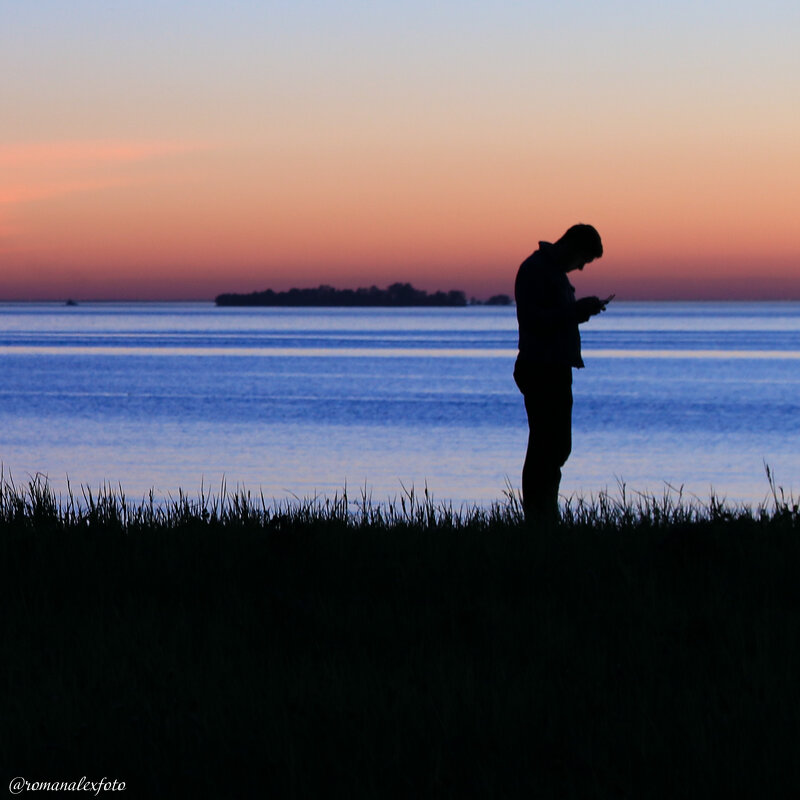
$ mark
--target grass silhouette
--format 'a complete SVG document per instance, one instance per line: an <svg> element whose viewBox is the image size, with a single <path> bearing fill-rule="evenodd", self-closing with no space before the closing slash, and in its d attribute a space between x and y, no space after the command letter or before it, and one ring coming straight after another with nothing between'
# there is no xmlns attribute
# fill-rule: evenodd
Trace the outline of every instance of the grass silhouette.
<svg viewBox="0 0 800 800"><path fill-rule="evenodd" d="M41 476L18 488L7 476L0 483L0 543L2 562L4 724L0 736L0 761L12 775L49 780L101 776L123 780L133 796L165 796L188 788L198 795L310 797L336 792L350 797L671 797L715 794L781 796L800 789L800 584L800 519L796 503L777 488L770 474L771 499L755 509L686 500L678 490L656 497L629 493L568 501L555 530L526 526L514 491L492 507L455 509L409 489L392 503L376 504L364 493L273 504L243 490L131 502L120 488L56 495Z"/></svg>

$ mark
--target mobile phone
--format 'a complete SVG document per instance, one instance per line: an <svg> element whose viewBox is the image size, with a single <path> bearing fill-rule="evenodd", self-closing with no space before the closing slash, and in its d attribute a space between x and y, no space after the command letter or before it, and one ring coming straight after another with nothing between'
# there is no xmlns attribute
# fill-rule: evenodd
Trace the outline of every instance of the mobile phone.
<svg viewBox="0 0 800 800"><path fill-rule="evenodd" d="M603 306L607 305L609 302L615 298L615 294L611 294L610 296L605 299L601 301Z"/></svg>

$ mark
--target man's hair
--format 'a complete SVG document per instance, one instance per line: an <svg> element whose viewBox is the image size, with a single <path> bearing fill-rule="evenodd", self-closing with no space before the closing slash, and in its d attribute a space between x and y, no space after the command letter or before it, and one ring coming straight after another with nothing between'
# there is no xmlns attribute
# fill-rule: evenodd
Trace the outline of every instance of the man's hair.
<svg viewBox="0 0 800 800"><path fill-rule="evenodd" d="M586 224L576 224L569 228L559 241L564 247L575 253L588 259L600 258L603 254L603 248L601 239L599 234L593 226Z"/></svg>

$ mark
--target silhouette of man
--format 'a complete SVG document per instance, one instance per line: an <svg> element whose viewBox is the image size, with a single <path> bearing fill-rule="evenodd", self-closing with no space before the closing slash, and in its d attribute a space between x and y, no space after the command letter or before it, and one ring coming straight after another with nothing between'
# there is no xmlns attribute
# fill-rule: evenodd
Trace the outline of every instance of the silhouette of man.
<svg viewBox="0 0 800 800"><path fill-rule="evenodd" d="M514 379L524 398L529 427L529 438L522 476L522 500L526 518L554 522L558 519L558 493L561 477L561 469L571 452L572 368L583 368L579 325L604 310L611 297L605 300L592 296L576 300L574 288L567 277L567 273L580 269L604 253L598 230L587 224L572 225L556 243L540 242L539 248L520 265L515 282L515 295L519 333L519 352L514 371Z"/></svg>

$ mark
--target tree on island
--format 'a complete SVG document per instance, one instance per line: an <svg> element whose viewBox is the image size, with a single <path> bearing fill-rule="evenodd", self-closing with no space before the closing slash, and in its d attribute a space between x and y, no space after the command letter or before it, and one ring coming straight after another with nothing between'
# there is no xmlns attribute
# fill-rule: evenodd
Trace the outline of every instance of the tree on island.
<svg viewBox="0 0 800 800"><path fill-rule="evenodd" d="M488 305L507 306L512 305L512 298L507 294L498 294L490 297L484 304Z"/></svg>
<svg viewBox="0 0 800 800"><path fill-rule="evenodd" d="M430 294L423 290L416 289L409 283L398 283L391 284L386 290L376 287L339 290L327 285L304 289L293 288L284 292L276 292L272 289L246 294L227 293L218 295L215 300L217 306L363 306L407 307L414 306L435 306L458 307L468 305L464 291L452 290L448 292L438 291Z"/></svg>

